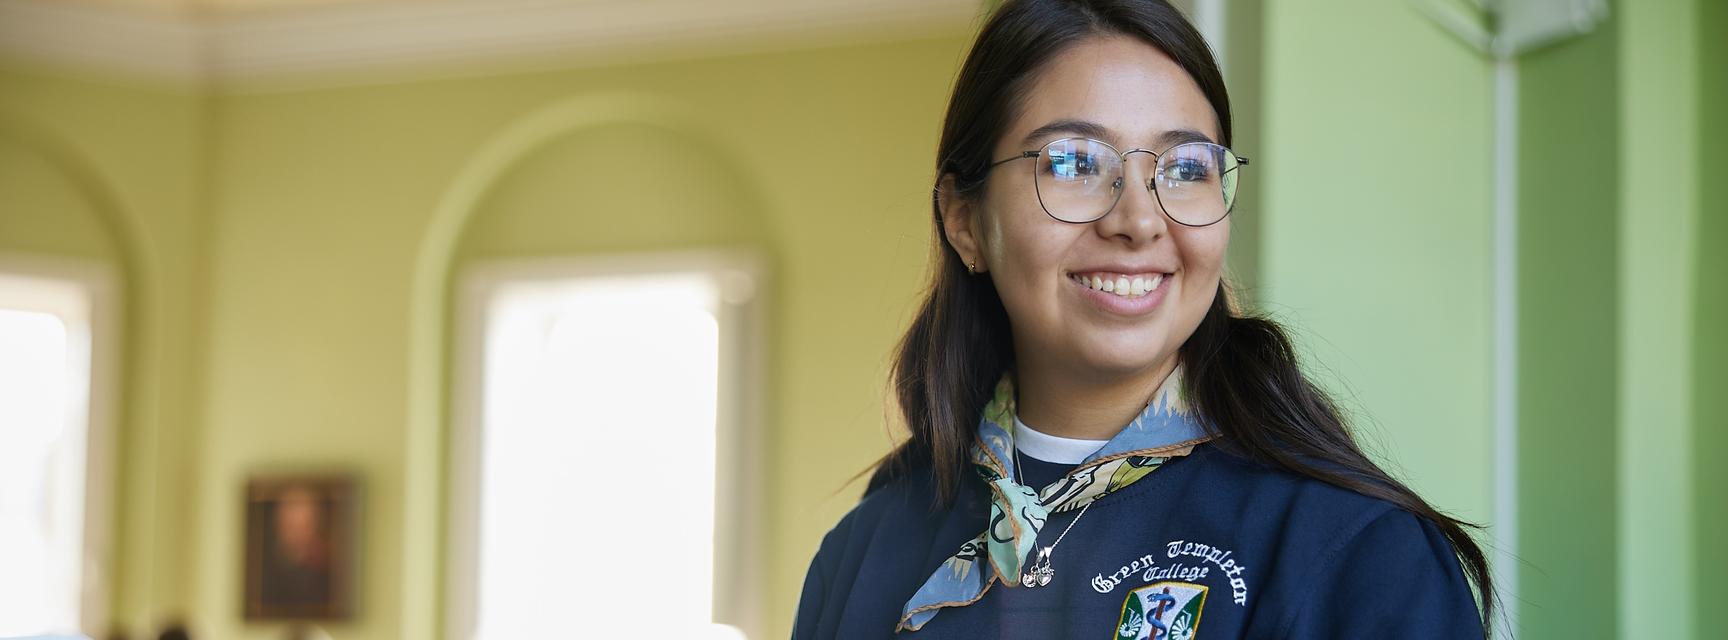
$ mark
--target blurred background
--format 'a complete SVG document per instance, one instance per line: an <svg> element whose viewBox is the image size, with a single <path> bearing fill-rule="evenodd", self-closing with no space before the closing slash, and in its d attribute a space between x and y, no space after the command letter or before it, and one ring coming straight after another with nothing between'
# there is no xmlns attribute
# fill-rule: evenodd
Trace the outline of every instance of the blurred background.
<svg viewBox="0 0 1728 640"><path fill-rule="evenodd" d="M82 633L93 637L338 638L614 637L654 632L754 638L786 637L811 554L863 489L853 478L900 437L886 383L890 350L916 307L932 251L929 199L936 136L949 87L988 2L976 0L0 0L0 637ZM1246 300L1298 332L1310 367L1340 396L1375 455L1440 508L1481 524L1518 638L1712 638L1709 607L1728 598L1728 469L1709 460L1728 451L1728 158L1728 4L1717 0L1192 0L1181 5L1212 41L1226 70L1239 125L1234 148L1253 159L1235 215L1230 268Z"/></svg>

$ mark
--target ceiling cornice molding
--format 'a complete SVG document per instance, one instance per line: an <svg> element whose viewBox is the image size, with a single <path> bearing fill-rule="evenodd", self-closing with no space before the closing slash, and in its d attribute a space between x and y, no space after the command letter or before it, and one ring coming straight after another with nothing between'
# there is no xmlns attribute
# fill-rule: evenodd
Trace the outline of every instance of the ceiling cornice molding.
<svg viewBox="0 0 1728 640"><path fill-rule="evenodd" d="M982 5L976 0L641 0L622 2L535 0L433 0L422 2L350 3L250 11L178 12L141 10L59 0L0 0L0 52L52 62L201 83L289 79L372 72L416 73L451 65L468 67L559 57L578 67L671 56L712 55L814 46L830 42L890 40L957 31L973 24Z"/></svg>
<svg viewBox="0 0 1728 640"><path fill-rule="evenodd" d="M202 81L208 76L208 37L205 29L192 17L174 13L106 7L100 8L88 4L34 0L0 0L0 53L79 67L188 81Z"/></svg>

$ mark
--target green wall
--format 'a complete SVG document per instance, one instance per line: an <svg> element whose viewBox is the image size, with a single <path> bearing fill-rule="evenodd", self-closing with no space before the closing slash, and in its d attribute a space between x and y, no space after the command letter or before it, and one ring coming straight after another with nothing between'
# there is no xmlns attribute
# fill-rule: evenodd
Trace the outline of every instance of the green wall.
<svg viewBox="0 0 1728 640"><path fill-rule="evenodd" d="M1262 181L1261 303L1299 332L1309 362L1355 415L1359 433L1378 457L1434 505L1472 522L1486 522L1491 514L1490 302L1491 73L1488 64L1402 3L1358 0L1321 3L1266 3L1264 59L1264 146L1249 178Z"/></svg>
<svg viewBox="0 0 1728 640"><path fill-rule="evenodd" d="M1614 15L1588 35L1523 54L1517 61L1517 286L1518 498L1517 581L1518 635L1525 637L1697 637L1703 608L1723 589L1721 539L1727 476L1704 457L1723 448L1723 288L1720 283L1723 207L1716 149L1721 149L1722 6L1672 0L1614 6ZM1410 3L1267 3L1264 24L1264 147L1253 178L1265 180L1260 302L1305 333L1305 353L1363 421L1366 437L1426 498L1468 520L1487 522L1491 506L1492 313L1493 62L1422 18Z"/></svg>
<svg viewBox="0 0 1728 640"><path fill-rule="evenodd" d="M1696 255L1693 251L1699 224L1700 160L1706 150L1699 143L1700 34L1695 29L1702 3L1695 0L1668 0L1661 2L1622 2L1616 28L1620 48L1617 60L1620 83L1618 147L1623 159L1614 175L1620 180L1618 246L1619 314L1619 470L1617 580L1621 615L1618 627L1622 637L1693 637L1708 628L1685 592L1694 588L1698 574L1694 504L1698 491L1691 456L1698 430L1693 411L1694 365L1699 361L1694 342Z"/></svg>
<svg viewBox="0 0 1728 640"><path fill-rule="evenodd" d="M1233 148L1250 159L1249 178L1238 183L1237 199L1231 214L1231 237L1227 260L1228 276L1240 303L1252 306L1258 301L1262 279L1261 258L1263 254L1262 240L1267 208L1262 190L1263 180L1255 175L1260 167L1253 164L1265 148L1263 104L1264 78L1264 0L1233 0L1226 11L1224 73L1230 97L1233 122Z"/></svg>
<svg viewBox="0 0 1728 640"><path fill-rule="evenodd" d="M1520 140L1520 530L1521 631L1534 637L1702 637L1707 608L1722 594L1723 555L1715 543L1722 531L1725 477L1706 456L1722 449L1722 313L1721 258L1712 254L1722 241L1723 206L1714 149L1721 143L1723 45L1721 3L1670 1L1614 4L1615 15L1588 35L1519 58ZM1599 585L1613 585L1615 607L1564 606L1600 597Z"/></svg>
<svg viewBox="0 0 1728 640"><path fill-rule="evenodd" d="M1518 58L1518 307L1518 501L1520 513L1517 550L1520 596L1518 630L1528 638L1609 637L1617 625L1619 606L1570 606L1597 598L1616 582L1618 383L1619 289L1612 265L1618 264L1619 182L1611 179L1579 180L1580 175L1619 176L1618 101L1616 26L1612 21L1583 36Z"/></svg>
<svg viewBox="0 0 1728 640"><path fill-rule="evenodd" d="M1728 175L1728 132L1728 41L1721 36L1728 32L1728 2L1701 2L1695 35L1702 48L1697 69L1700 90L1698 174L1700 178L1699 224L1694 246L1698 261L1694 290L1697 317L1694 323L1694 416L1698 430L1692 450L1697 492L1694 498L1697 526L1697 589L1693 598L1696 611L1707 612L1728 599L1728 546L1720 542L1728 539L1728 467L1713 458L1728 450L1728 364L1728 250L1728 181L1721 178Z"/></svg>

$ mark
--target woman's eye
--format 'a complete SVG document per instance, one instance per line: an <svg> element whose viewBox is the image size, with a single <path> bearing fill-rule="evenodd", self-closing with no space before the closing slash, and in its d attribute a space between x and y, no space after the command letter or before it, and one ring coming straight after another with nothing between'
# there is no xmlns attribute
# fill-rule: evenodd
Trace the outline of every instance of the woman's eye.
<svg viewBox="0 0 1728 640"><path fill-rule="evenodd" d="M1164 178L1169 181L1180 182L1198 182L1207 180L1211 174L1210 168L1205 162L1193 159L1179 159L1164 169Z"/></svg>
<svg viewBox="0 0 1728 640"><path fill-rule="evenodd" d="M1075 152L1067 153L1052 154L1048 169L1050 173L1060 178L1072 178L1076 179L1097 176L1099 172L1099 167L1093 154Z"/></svg>

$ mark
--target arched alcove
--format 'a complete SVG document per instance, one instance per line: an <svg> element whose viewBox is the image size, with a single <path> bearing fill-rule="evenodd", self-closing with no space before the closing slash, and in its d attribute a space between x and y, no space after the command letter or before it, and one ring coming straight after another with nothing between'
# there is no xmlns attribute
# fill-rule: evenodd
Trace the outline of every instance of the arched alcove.
<svg viewBox="0 0 1728 640"><path fill-rule="evenodd" d="M124 251L111 215L104 210L101 195L92 193L85 177L33 141L0 127L0 251L84 259L118 267L124 260Z"/></svg>
<svg viewBox="0 0 1728 640"><path fill-rule="evenodd" d="M562 256L601 253L660 251L713 246L764 246L769 235L764 218L759 215L747 188L719 154L665 126L624 122L601 124L565 134L530 153L497 180L479 202L460 239L455 258L456 266L475 259L532 255Z"/></svg>
<svg viewBox="0 0 1728 640"><path fill-rule="evenodd" d="M450 380L452 297L455 279L462 266L486 258L584 256L720 247L753 251L773 261L774 233L769 217L761 215L760 190L735 168L740 164L718 142L702 134L693 112L669 101L636 93L594 93L550 105L513 122L479 149L460 170L440 200L416 256L409 317L409 425L405 452L402 633L406 637L435 637L442 622L446 511Z"/></svg>
<svg viewBox="0 0 1728 640"><path fill-rule="evenodd" d="M80 292L82 309L66 317L77 316L81 357L89 359L80 374L89 400L73 424L81 423L83 433L69 438L80 445L61 451L81 458L83 515L78 519L81 541L80 625L89 630L106 629L126 612L117 610L124 600L121 563L132 554L117 526L128 521L122 512L135 502L117 479L124 477L121 464L149 468L155 462L121 454L118 447L129 383L138 369L135 340L121 337L135 335L143 281L148 277L136 260L135 232L107 181L68 144L29 119L0 112L0 273L63 283Z"/></svg>

